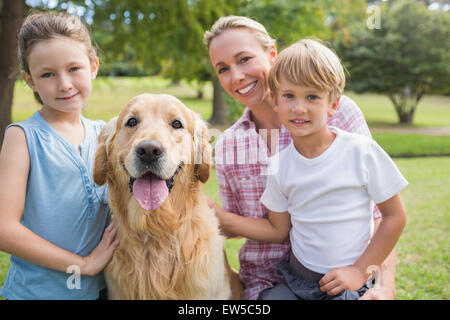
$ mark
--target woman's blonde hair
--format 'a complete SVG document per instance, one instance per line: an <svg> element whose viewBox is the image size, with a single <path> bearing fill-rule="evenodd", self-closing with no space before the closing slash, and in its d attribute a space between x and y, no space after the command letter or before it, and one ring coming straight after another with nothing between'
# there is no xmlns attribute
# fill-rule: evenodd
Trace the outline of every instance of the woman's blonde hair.
<svg viewBox="0 0 450 320"><path fill-rule="evenodd" d="M269 74L269 86L272 92L276 94L278 90L280 77L282 76L288 81L298 85L316 88L321 91L326 91L330 93L330 99L333 100L342 95L345 85L345 76L344 69L340 60L333 51L318 41L310 39L303 39L291 45L280 52Z"/></svg>
<svg viewBox="0 0 450 320"><path fill-rule="evenodd" d="M250 18L242 16L228 16L219 18L213 25L210 30L205 31L204 36L204 41L209 49L210 44L213 39L221 34L226 30L240 28L244 28L251 32L262 46L266 50L270 48L271 46L276 44L276 40L270 37L264 26L260 23Z"/></svg>
<svg viewBox="0 0 450 320"><path fill-rule="evenodd" d="M56 37L68 37L85 45L87 51L86 53L92 63L97 57L97 53L92 41L87 27L83 24L79 18L64 13L42 12L36 12L27 16L20 29L18 38L19 44L18 53L22 71L30 74L28 59L30 52L37 43L44 40L50 40ZM35 98L42 104L42 101L36 91Z"/></svg>

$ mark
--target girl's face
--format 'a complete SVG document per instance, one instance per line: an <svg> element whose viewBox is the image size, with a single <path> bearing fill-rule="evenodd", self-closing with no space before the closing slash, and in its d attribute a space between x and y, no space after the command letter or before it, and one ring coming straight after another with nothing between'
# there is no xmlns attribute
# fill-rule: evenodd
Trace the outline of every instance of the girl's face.
<svg viewBox="0 0 450 320"><path fill-rule="evenodd" d="M30 73L22 72L23 78L32 89L38 93L43 103L43 107L62 112L79 112L84 102L88 97L92 88L91 82L96 76L98 69L98 60L91 63L84 44L67 37L57 37L52 39L40 41L33 46L28 56L28 62Z"/></svg>
<svg viewBox="0 0 450 320"><path fill-rule="evenodd" d="M267 101L271 101L270 95L270 91L267 80L270 69L276 57L277 51L274 45L266 51L251 32L244 28L228 29L212 40L210 44L209 51L210 59L219 79L220 83L228 94L250 108L259 106Z"/></svg>

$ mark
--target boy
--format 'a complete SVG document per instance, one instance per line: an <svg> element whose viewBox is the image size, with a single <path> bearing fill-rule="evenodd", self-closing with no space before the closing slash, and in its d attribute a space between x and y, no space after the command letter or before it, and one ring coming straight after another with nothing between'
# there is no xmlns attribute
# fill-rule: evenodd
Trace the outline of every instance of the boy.
<svg viewBox="0 0 450 320"><path fill-rule="evenodd" d="M393 249L406 223L406 214L398 192L408 184L389 157L374 141L362 136L345 132L333 127L327 127L327 120L337 109L345 84L344 71L339 59L331 50L314 40L301 40L281 52L269 74L269 84L275 103L275 109L281 123L292 134L291 145L270 159L270 172L275 173L268 176L266 188L260 200L269 210L269 219L228 219L219 215L222 229L255 240L274 242L283 242L290 236L292 247L289 263L279 265L279 269L284 279L281 292L290 291L292 297L299 299L358 299L365 291L364 283L372 274L367 270L374 265L380 265ZM372 210L375 201L383 217L381 224L372 238L373 228ZM270 298L277 299L276 289Z"/></svg>

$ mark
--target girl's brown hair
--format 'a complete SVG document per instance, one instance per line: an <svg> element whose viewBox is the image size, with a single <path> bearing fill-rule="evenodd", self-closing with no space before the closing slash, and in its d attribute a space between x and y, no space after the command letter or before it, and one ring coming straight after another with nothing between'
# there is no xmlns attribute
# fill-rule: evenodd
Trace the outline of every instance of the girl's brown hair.
<svg viewBox="0 0 450 320"><path fill-rule="evenodd" d="M83 24L79 18L64 13L42 12L36 12L27 16L20 29L18 38L19 44L18 53L22 71L30 74L28 62L28 57L34 45L39 42L45 40L50 40L56 37L68 37L85 45L90 62L97 60L97 52L91 40L87 27ZM36 91L35 98L42 104L41 100Z"/></svg>

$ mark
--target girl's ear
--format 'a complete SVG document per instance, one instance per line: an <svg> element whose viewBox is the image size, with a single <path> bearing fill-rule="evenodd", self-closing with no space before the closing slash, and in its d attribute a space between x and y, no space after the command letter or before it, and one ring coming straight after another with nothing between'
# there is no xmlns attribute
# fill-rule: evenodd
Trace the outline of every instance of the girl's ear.
<svg viewBox="0 0 450 320"><path fill-rule="evenodd" d="M21 72L21 76L22 78L33 91L35 91L34 83L33 82L30 74L25 71L22 70Z"/></svg>
<svg viewBox="0 0 450 320"><path fill-rule="evenodd" d="M99 66L99 60L97 56L94 61L91 62L91 73L92 77L91 77L93 81L96 77L98 72Z"/></svg>

